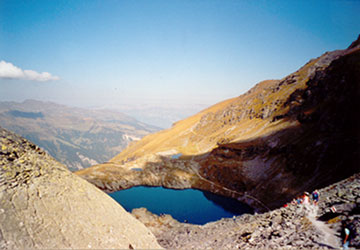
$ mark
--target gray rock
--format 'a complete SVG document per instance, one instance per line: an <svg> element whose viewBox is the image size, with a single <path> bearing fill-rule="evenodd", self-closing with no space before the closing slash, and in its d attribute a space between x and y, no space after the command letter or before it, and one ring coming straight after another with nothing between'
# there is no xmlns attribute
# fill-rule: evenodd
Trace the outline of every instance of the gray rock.
<svg viewBox="0 0 360 250"><path fill-rule="evenodd" d="M56 161L36 146L12 133L0 128L0 249L24 249L44 248L48 249L79 248L83 249L88 248L106 249L113 248L161 248L152 233L141 223L130 215L119 205L107 195L89 183L73 174L62 165Z"/></svg>

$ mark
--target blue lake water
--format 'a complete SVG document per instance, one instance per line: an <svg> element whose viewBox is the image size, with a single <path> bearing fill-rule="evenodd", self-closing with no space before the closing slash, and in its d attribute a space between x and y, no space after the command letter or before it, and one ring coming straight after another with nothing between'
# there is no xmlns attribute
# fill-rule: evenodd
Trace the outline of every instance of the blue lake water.
<svg viewBox="0 0 360 250"><path fill-rule="evenodd" d="M173 155L170 157L173 159L178 159L183 155L180 153L177 154Z"/></svg>
<svg viewBox="0 0 360 250"><path fill-rule="evenodd" d="M144 207L153 213L160 215L161 214L170 214L174 218L181 222L186 222L194 224L203 224L223 218L228 218L245 213L253 213L252 209L248 206L236 200L206 192L201 191L194 189L176 190L159 187L145 187L141 186L119 191L109 194L109 195L124 207L127 211L131 212L132 209L137 208Z"/></svg>

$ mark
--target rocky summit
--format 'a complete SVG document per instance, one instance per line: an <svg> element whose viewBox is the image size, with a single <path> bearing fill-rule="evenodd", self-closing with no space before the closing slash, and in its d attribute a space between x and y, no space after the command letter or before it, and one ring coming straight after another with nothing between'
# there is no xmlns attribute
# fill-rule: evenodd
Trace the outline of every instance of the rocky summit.
<svg viewBox="0 0 360 250"><path fill-rule="evenodd" d="M145 137L138 142L131 145L114 158L103 164L97 165L77 172L77 174L104 190L109 192L123 189L138 185L162 186L172 188L196 188L236 198L250 205L258 212L264 212L279 207L304 191L324 187L359 172L360 152L360 119L354 110L360 106L360 38L354 42L347 49L328 52L317 58L311 60L297 71L279 80L263 81L241 96L221 102L193 116L174 124L171 128Z"/></svg>
<svg viewBox="0 0 360 250"><path fill-rule="evenodd" d="M80 249L90 248L101 249L108 249L112 248L121 249L161 249L152 233L141 223L129 214L118 204L107 195L89 183L73 174L64 166L56 161L37 146L18 136L0 127L0 249L67 249L71 248Z"/></svg>

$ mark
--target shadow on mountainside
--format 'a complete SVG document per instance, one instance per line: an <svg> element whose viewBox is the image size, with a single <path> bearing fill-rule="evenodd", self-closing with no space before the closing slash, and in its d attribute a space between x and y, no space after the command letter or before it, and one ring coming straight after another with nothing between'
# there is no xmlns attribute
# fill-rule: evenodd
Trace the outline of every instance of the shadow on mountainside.
<svg viewBox="0 0 360 250"><path fill-rule="evenodd" d="M300 89L292 93L281 109L289 111L280 116L274 117L274 124L280 120L288 120L293 121L294 126L283 129L268 135L250 140L224 144L220 144L213 151L200 155L189 155L175 159L162 158L164 164L156 163L155 165L164 167L162 171L170 169L177 164L185 166L184 171L191 169L185 165L192 161L200 164L199 170L193 167L199 176L199 180L192 187L234 197L246 195L254 197L270 208L277 208L300 194L305 190L312 191L348 177L353 174L359 172L360 152L359 148L360 134L360 126L359 117L354 111L354 107L360 107L360 49L333 62L326 70L315 71L314 76L308 81L306 89ZM153 168L154 164L150 163L145 165L144 173ZM250 205L256 205L245 199Z"/></svg>
<svg viewBox="0 0 360 250"><path fill-rule="evenodd" d="M130 161L109 163L104 168L96 167L94 172L100 172L97 176L87 170L81 173L88 180L99 186L97 178L101 178L108 186L101 184L103 189L114 191L139 185L160 186L171 188L195 188L239 199L260 211L264 211L281 206L306 190L309 191L326 186L360 171L359 165L360 159L360 119L355 110L360 106L360 48L354 48L350 51L330 53L319 59L323 61L330 60L330 65L317 61L320 66L315 68L309 76L305 87L296 89L269 119L268 127L279 128L276 132L247 140L219 144L215 149L201 155L184 155L176 159L156 154L149 154ZM137 168L141 166L142 171L132 171L131 168ZM266 119L255 116L249 119ZM289 82L285 84L294 84Z"/></svg>
<svg viewBox="0 0 360 250"><path fill-rule="evenodd" d="M289 110L280 117L275 117L274 122L280 119L296 121L298 125L278 131L272 134L250 140L220 145L209 153L194 158L201 163L200 174L207 179L234 190L250 193L271 207L277 207L304 191L326 186L360 171L359 165L360 159L360 124L359 117L354 111L354 107L360 107L360 50L336 60L324 71L315 72L315 76L308 81L306 89L295 91L288 99L283 108Z"/></svg>

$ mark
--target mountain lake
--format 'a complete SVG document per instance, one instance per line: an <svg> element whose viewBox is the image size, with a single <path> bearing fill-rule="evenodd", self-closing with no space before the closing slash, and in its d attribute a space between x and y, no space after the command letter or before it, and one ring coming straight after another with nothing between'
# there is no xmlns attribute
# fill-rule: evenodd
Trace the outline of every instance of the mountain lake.
<svg viewBox="0 0 360 250"><path fill-rule="evenodd" d="M201 225L224 218L229 218L246 213L253 213L253 210L245 204L233 199L207 192L194 189L188 189L180 190L168 189L161 187L150 187L140 186L108 194L129 212L135 208L145 207L146 208L153 213L158 215L163 214L169 214L174 218L180 222L184 222Z"/></svg>

